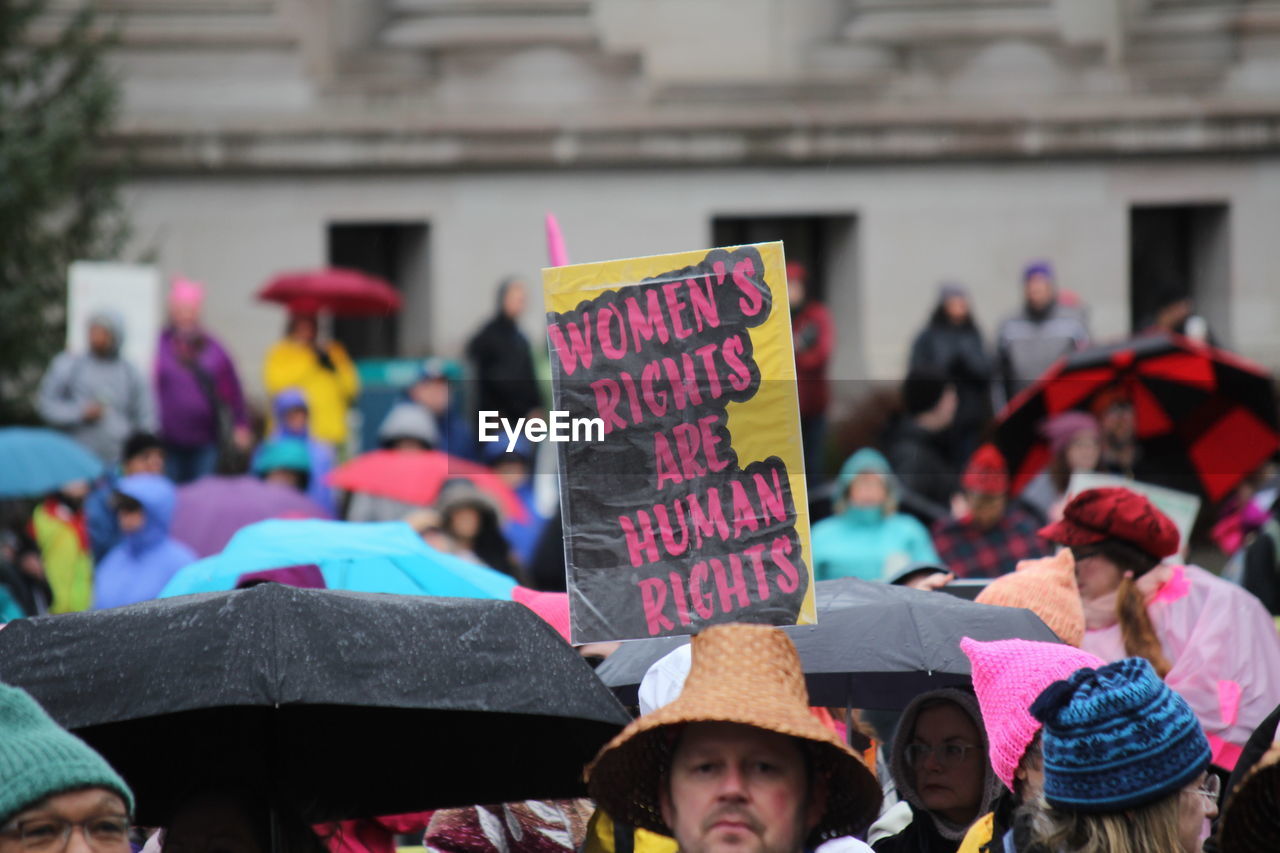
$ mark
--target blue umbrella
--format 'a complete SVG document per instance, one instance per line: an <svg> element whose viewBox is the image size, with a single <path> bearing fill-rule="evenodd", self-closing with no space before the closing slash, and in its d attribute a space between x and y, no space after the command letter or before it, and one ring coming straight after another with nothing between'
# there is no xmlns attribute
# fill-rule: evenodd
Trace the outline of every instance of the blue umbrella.
<svg viewBox="0 0 1280 853"><path fill-rule="evenodd" d="M318 566L328 588L354 591L494 599L510 599L514 581L507 575L432 549L404 522L359 523L309 520L269 520L250 525L236 533L221 553L197 561L178 571L161 593L161 597L234 589L242 575L264 570L311 564Z"/></svg>
<svg viewBox="0 0 1280 853"><path fill-rule="evenodd" d="M67 436L49 429L9 427L0 429L0 498L30 497L43 495L73 481L94 479L102 473L103 465L95 456Z"/></svg>

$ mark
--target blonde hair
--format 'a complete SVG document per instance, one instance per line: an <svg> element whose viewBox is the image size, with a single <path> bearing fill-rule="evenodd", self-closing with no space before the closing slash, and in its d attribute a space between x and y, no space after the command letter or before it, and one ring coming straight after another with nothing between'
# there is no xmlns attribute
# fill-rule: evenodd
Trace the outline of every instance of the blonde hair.
<svg viewBox="0 0 1280 853"><path fill-rule="evenodd" d="M1181 849L1178 831L1181 791L1153 803L1119 812L1105 813L1076 813L1057 810L1039 798L1020 811L1019 816L1027 830L1025 853L1170 853Z"/></svg>

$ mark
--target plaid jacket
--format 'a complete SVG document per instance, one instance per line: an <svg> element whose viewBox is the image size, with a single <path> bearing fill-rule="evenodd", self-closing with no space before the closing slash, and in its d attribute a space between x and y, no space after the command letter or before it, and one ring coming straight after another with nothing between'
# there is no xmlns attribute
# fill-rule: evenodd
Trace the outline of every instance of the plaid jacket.
<svg viewBox="0 0 1280 853"><path fill-rule="evenodd" d="M970 525L967 519L944 518L935 523L932 530L935 547L942 561L957 578L970 578L995 577L1012 571L1020 560L1042 557L1052 554L1051 546L1037 535L1040 524L1029 512L1012 505L993 528L984 531Z"/></svg>

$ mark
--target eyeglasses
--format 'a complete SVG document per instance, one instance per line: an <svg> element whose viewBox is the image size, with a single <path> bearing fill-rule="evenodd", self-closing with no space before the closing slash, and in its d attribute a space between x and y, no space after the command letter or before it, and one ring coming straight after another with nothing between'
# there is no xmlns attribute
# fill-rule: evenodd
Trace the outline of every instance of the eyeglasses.
<svg viewBox="0 0 1280 853"><path fill-rule="evenodd" d="M1200 794L1216 804L1221 792L1221 778L1212 773L1208 773L1203 780L1193 788L1183 789L1188 793Z"/></svg>
<svg viewBox="0 0 1280 853"><path fill-rule="evenodd" d="M0 836L17 838L25 850L35 853L56 853L67 848L73 828L80 827L90 847L102 851L112 851L128 846L129 820L124 816L101 816L79 821L69 821L58 818L35 818L11 823L0 830Z"/></svg>
<svg viewBox="0 0 1280 853"><path fill-rule="evenodd" d="M973 745L949 742L936 746L930 746L923 744L910 744L905 749L905 757L909 766L915 767L921 765L931 753L937 762L943 767L948 769L956 766L963 762L969 752L975 748Z"/></svg>

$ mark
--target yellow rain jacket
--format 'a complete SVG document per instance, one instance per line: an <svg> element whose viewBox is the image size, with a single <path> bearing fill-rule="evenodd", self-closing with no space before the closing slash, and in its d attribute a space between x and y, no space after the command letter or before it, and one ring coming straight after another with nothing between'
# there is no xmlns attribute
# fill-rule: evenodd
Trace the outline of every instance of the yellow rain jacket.
<svg viewBox="0 0 1280 853"><path fill-rule="evenodd" d="M275 344L267 355L264 367L265 388L272 397L289 388L300 389L308 403L310 434L316 439L340 447L347 438L347 412L359 391L359 379L352 361L340 343L330 341L324 349L335 369L330 370L323 366L315 351L311 346L287 338Z"/></svg>

